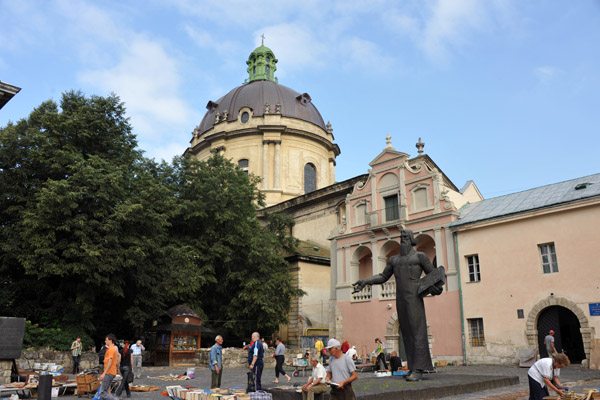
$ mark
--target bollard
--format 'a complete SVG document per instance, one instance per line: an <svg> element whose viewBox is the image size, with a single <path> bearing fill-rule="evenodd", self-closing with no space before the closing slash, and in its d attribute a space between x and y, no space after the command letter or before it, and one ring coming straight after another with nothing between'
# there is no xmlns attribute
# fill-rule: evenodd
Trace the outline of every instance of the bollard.
<svg viewBox="0 0 600 400"><path fill-rule="evenodd" d="M38 393L38 400L51 400L52 380L52 375L45 374L39 376Z"/></svg>

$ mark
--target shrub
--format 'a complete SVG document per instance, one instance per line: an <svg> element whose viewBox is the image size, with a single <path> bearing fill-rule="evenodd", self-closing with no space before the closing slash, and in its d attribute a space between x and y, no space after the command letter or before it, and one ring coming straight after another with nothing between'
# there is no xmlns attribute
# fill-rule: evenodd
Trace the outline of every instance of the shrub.
<svg viewBox="0 0 600 400"><path fill-rule="evenodd" d="M71 345L77 336L81 336L82 344L82 348L84 351L92 345L93 341L90 336L84 333L82 329L75 327L67 327L63 329L58 326L43 327L38 324L34 324L30 321L26 321L23 344L24 348L32 347L39 348L49 348L54 350L65 351L70 350Z"/></svg>

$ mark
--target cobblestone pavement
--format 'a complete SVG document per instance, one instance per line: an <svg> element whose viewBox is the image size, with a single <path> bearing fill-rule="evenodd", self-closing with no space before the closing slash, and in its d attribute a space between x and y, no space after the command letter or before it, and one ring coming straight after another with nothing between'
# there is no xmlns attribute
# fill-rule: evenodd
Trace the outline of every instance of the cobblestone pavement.
<svg viewBox="0 0 600 400"><path fill-rule="evenodd" d="M455 369L461 374L477 374L493 376L495 375L508 376L518 376L520 383L517 385L489 390L458 396L452 396L444 397L444 400L457 400L468 399L491 400L525 400L529 398L528 381L527 374L529 368L523 368L508 366L479 365L477 366L455 367L449 367L439 368L440 372ZM561 369L561 375L560 379L563 384L579 393L583 393L583 389L592 388L600 389L600 371L584 369L576 365Z"/></svg>
<svg viewBox="0 0 600 400"><path fill-rule="evenodd" d="M443 397L444 400L474 399L487 400L520 400L528 398L528 391L527 368L504 366L480 365L476 366L448 367L438 368L438 381L442 381L448 375L468 377L468 375L487 376L518 376L520 384L516 385L456 396ZM158 376L183 374L187 367L143 367L142 379L135 380L135 385L157 385L162 391L166 386L182 384L195 387L208 388L210 384L210 371L206 368L195 367L195 379L182 381L166 381L154 377ZM600 371L585 369L576 366L572 366L561 370L561 381L582 394L584 388L600 388ZM241 369L224 369L222 383L223 388L241 387L246 388L247 370ZM159 390L152 392L132 392L132 399L164 400L169 398L161 395ZM274 368L267 368L263 373L263 388L271 388L277 386L274 382ZM359 373L359 382L373 381L373 373ZM305 383L308 377L292 377L292 383L299 386ZM425 377L424 383L434 384L436 380L436 373ZM398 382L403 382L402 378L397 377L379 379L389 379ZM75 395L62 397L66 399L77 399ZM285 378L280 378L280 382L286 382ZM292 368L286 368L289 374ZM121 395L125 399L125 392ZM366 392L375 392L371 389Z"/></svg>

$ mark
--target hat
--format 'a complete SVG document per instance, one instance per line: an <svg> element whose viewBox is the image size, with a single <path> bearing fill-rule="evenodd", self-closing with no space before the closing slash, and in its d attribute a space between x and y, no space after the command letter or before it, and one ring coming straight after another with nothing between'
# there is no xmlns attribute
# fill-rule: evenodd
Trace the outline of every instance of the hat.
<svg viewBox="0 0 600 400"><path fill-rule="evenodd" d="M326 349L329 349L333 347L340 347L341 345L339 341L337 339L333 338L331 340L330 338L327 344Z"/></svg>
<svg viewBox="0 0 600 400"><path fill-rule="evenodd" d="M555 333L554 330L550 330L549 332L550 334L554 334Z"/></svg>

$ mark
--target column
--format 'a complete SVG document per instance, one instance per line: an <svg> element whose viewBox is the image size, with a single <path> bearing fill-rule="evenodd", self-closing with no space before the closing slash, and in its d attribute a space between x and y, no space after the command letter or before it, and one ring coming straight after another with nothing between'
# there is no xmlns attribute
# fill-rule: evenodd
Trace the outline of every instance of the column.
<svg viewBox="0 0 600 400"><path fill-rule="evenodd" d="M274 188L276 189L280 189L280 154L281 142L280 140L276 140L275 142L274 140L275 145L274 166Z"/></svg>
<svg viewBox="0 0 600 400"><path fill-rule="evenodd" d="M336 335L336 323L335 325L336 318L335 311L336 307L337 295L336 291L337 281L337 272L339 268L338 261L338 255L337 240L331 240L330 257L330 281L329 312L328 325L330 336Z"/></svg>
<svg viewBox="0 0 600 400"><path fill-rule="evenodd" d="M405 183L405 167L404 162L398 167L399 178L400 194L399 204L400 210L400 219L401 223L405 223L408 217L407 206L407 195Z"/></svg>
<svg viewBox="0 0 600 400"><path fill-rule="evenodd" d="M447 270L449 272L456 272L455 251L454 246L454 242L452 232L447 227L443 230L445 231L446 247L446 252L448 261Z"/></svg>
<svg viewBox="0 0 600 400"><path fill-rule="evenodd" d="M435 251L436 255L436 262L438 266L443 265L444 261L443 244L442 239L441 228L440 230L439 228L434 230Z"/></svg>
<svg viewBox="0 0 600 400"><path fill-rule="evenodd" d="M263 140L263 177L262 175L263 180L262 185L263 189L268 189L269 185L269 162L268 153L269 141L267 140Z"/></svg>

